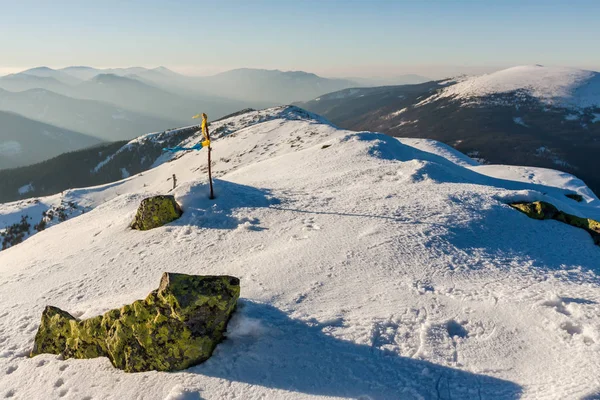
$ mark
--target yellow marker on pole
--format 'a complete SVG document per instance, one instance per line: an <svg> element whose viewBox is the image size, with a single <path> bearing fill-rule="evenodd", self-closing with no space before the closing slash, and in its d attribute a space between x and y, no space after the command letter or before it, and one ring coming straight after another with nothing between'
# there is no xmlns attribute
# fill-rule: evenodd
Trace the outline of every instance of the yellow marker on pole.
<svg viewBox="0 0 600 400"><path fill-rule="evenodd" d="M208 127L207 114L204 113L193 116L193 120L202 117L201 129L205 140L202 142L202 146L208 148L208 170L210 189L210 199L214 199L214 195L212 178L211 167L211 154L212 148L211 150L210 136Z"/></svg>

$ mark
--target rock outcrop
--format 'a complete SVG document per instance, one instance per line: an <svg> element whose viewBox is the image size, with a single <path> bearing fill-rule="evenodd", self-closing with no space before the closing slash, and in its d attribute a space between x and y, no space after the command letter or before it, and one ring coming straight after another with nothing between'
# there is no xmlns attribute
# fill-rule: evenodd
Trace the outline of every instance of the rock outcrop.
<svg viewBox="0 0 600 400"><path fill-rule="evenodd" d="M172 195L160 195L144 199L141 203L131 226L131 228L139 230L148 230L162 226L179 218L183 212L181 208Z"/></svg>
<svg viewBox="0 0 600 400"><path fill-rule="evenodd" d="M600 245L600 223L592 219L584 218L572 215L559 210L553 205L549 203L541 201L528 203L526 202L519 202L510 204L510 206L526 214L531 218L541 220L548 219L552 219L586 230L592 237L596 245Z"/></svg>
<svg viewBox="0 0 600 400"><path fill-rule="evenodd" d="M31 357L44 353L59 354L67 358L83 358L108 357L114 366L129 372L136 372L153 370L166 371L182 370L207 360L219 342L223 340L225 329L239 297L240 291L239 279L231 276L198 276L164 272L158 289L150 293L146 298L87 320L79 320L59 308L47 306L42 315L41 324L36 335Z"/></svg>

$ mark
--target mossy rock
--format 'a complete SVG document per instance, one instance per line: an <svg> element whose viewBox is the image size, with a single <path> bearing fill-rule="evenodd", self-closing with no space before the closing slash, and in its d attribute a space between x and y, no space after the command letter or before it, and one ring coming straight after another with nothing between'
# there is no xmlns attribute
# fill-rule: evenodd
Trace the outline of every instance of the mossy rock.
<svg viewBox="0 0 600 400"><path fill-rule="evenodd" d="M553 205L549 203L541 201L528 203L520 202L510 204L510 206L526 214L531 218L540 220L547 219L553 219L567 224L576 227L586 230L592 237L596 245L600 245L600 223L592 219L584 218L569 214L559 210Z"/></svg>
<svg viewBox="0 0 600 400"><path fill-rule="evenodd" d="M172 195L160 195L144 199L141 203L131 226L131 228L139 230L147 230L159 227L171 222L179 218L183 212L181 208Z"/></svg>
<svg viewBox="0 0 600 400"><path fill-rule="evenodd" d="M559 212L559 211L556 207L549 203L541 201L529 203L519 202L511 204L512 207L515 208L529 216L530 218L542 220L547 219L554 219Z"/></svg>
<svg viewBox="0 0 600 400"><path fill-rule="evenodd" d="M59 308L47 306L42 315L41 323L36 335L31 357L44 353L59 354L66 358L86 359L107 356L114 366L129 372L135 372L155 370L162 371L173 371L185 369L209 359L217 344L223 340L226 327L239 297L240 291L239 279L231 276L201 276L164 273L158 289L150 293L145 300L138 300L121 308L109 311L103 315L85 320L79 320Z"/></svg>

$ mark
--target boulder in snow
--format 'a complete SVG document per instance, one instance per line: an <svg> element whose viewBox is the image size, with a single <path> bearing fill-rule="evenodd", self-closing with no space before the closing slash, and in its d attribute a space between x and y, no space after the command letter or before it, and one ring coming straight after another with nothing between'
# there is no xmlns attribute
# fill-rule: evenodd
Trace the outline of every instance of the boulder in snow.
<svg viewBox="0 0 600 400"><path fill-rule="evenodd" d="M79 320L59 308L47 306L42 315L41 323L36 335L31 357L43 353L60 354L67 358L91 358L107 356L114 366L129 372L136 372L153 370L166 371L182 370L207 360L221 340L240 293L239 279L231 276L201 276L170 273L163 273L159 288L148 295L145 300L138 300L131 304L109 311L103 315L85 320Z"/></svg>
<svg viewBox="0 0 600 400"><path fill-rule="evenodd" d="M160 195L144 199L141 203L131 226L131 228L139 230L147 230L162 226L179 218L183 212L181 208L172 195Z"/></svg>
<svg viewBox="0 0 600 400"><path fill-rule="evenodd" d="M549 203L541 201L536 202L528 203L519 202L511 204L512 207L524 213L531 218L540 220L549 219L554 219L558 215L559 211L556 207Z"/></svg>
<svg viewBox="0 0 600 400"><path fill-rule="evenodd" d="M555 206L549 203L541 201L526 203L519 202L511 204L512 207L526 214L531 218L542 220L547 219L552 219L586 230L592 237L595 244L600 245L600 222L591 219L580 217L566 213L557 209Z"/></svg>

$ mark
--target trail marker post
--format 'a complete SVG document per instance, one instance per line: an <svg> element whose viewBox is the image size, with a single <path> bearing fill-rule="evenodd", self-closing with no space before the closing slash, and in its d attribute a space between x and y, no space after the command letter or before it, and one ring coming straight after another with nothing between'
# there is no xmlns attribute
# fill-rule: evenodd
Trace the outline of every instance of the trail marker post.
<svg viewBox="0 0 600 400"><path fill-rule="evenodd" d="M210 135L208 127L207 114L203 113L201 114L202 120L201 129L205 140L202 144L206 143L208 148L208 171L210 191L209 199L214 199L214 194L212 177L211 154L212 150L210 140ZM196 118L200 115L193 117Z"/></svg>

